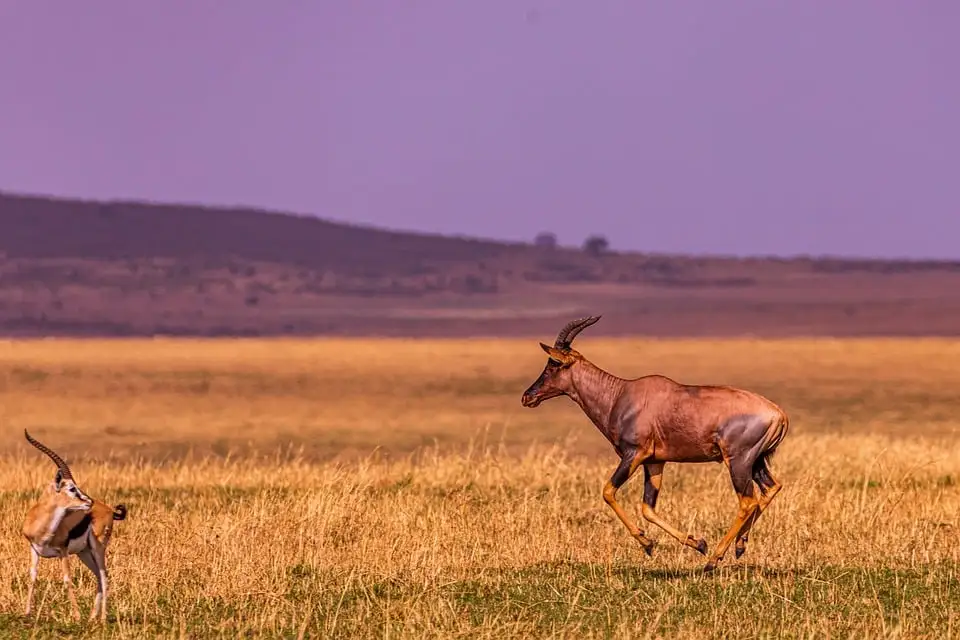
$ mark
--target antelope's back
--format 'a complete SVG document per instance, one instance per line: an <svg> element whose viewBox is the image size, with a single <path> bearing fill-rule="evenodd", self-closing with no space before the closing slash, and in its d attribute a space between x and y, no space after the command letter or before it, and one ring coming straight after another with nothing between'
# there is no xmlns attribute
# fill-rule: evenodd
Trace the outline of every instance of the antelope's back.
<svg viewBox="0 0 960 640"><path fill-rule="evenodd" d="M693 421L709 424L719 425L734 417L748 415L756 416L772 422L786 418L784 411L774 402L755 392L730 386L710 385L691 385L677 384L674 393L674 404L678 413Z"/></svg>

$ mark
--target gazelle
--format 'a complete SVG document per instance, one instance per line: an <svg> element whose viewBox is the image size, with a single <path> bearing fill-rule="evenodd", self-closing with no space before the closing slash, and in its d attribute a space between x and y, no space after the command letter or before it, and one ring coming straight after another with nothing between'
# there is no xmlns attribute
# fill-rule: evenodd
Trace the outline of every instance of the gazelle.
<svg viewBox="0 0 960 640"><path fill-rule="evenodd" d="M107 598L107 575L105 556L112 532L114 520L124 520L128 511L122 503L114 507L88 496L76 484L68 465L53 451L36 440L25 430L25 436L29 443L51 458L57 466L57 472L52 483L46 486L38 501L28 510L21 530L31 546L30 580L27 593L26 616L31 614L40 558L59 558L64 582L71 605L71 613L74 619L80 619L80 612L72 586L68 555L76 555L96 576L98 589L89 620L95 620L99 611L101 622L106 620Z"/></svg>
<svg viewBox="0 0 960 640"><path fill-rule="evenodd" d="M548 399L564 395L575 401L615 449L621 461L602 491L603 498L649 556L654 544L616 502L616 493L642 465L645 481L642 509L643 518L667 532L681 543L707 555L707 540L682 532L665 521L655 512L665 462L723 462L728 468L739 502L738 516L709 559L703 570L712 571L735 539L737 559L745 552L749 530L783 486L771 474L767 462L788 432L789 420L782 408L756 393L725 386L684 385L657 374L634 379L621 379L597 367L570 346L580 331L600 320L600 315L571 321L560 332L553 346L539 343L549 359L539 378L522 394L522 405L531 409Z"/></svg>

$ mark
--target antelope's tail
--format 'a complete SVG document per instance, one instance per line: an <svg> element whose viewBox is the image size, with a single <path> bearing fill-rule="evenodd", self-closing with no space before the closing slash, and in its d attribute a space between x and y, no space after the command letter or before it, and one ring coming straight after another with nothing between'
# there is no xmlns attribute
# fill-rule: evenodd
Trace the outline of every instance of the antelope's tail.
<svg viewBox="0 0 960 640"><path fill-rule="evenodd" d="M114 507L113 516L114 520L120 521L125 519L127 515L127 507L123 504L119 504Z"/></svg>

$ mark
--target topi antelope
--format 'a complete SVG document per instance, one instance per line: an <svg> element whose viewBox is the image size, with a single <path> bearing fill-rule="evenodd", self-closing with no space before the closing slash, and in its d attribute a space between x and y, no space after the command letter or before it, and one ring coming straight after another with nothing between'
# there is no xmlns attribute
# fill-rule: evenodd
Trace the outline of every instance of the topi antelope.
<svg viewBox="0 0 960 640"><path fill-rule="evenodd" d="M643 518L705 556L708 543L670 525L655 512L665 462L722 462L727 466L740 503L736 519L704 567L705 572L714 569L735 539L737 559L745 552L749 530L782 487L771 474L767 462L788 432L788 416L776 405L758 394L730 387L718 386L684 385L657 374L634 379L621 379L592 364L570 345L583 329L599 321L599 315L571 321L561 330L553 346L539 344L549 357L541 376L522 394L522 405L533 409L545 400L564 395L575 401L616 450L621 461L603 488L603 498L649 556L654 545L616 502L616 493L642 465L644 471Z"/></svg>
<svg viewBox="0 0 960 640"><path fill-rule="evenodd" d="M54 452L36 440L25 430L25 436L28 442L52 459L58 469L53 482L46 487L39 499L29 510L23 523L22 532L30 544L31 552L30 580L27 593L26 616L31 614L40 558L60 558L64 584L71 604L71 613L74 619L80 619L80 612L72 586L68 557L75 554L96 576L98 588L90 619L95 620L99 611L101 622L106 620L107 598L107 577L105 554L112 532L114 520L124 520L127 510L123 503L114 507L86 495L76 484L68 465Z"/></svg>

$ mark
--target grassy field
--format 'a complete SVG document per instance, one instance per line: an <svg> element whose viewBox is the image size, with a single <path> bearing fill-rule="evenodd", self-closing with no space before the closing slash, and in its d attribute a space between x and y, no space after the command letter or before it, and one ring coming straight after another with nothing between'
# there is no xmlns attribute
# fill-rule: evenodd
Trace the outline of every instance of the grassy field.
<svg viewBox="0 0 960 640"><path fill-rule="evenodd" d="M0 485L6 507L0 517L0 634L4 637L680 637L953 637L960 622L960 450L955 446L960 417L960 341L688 341L592 340L585 334L576 343L585 356L625 378L658 371L686 382L742 385L765 394L788 410L793 425L772 466L786 486L752 532L746 556L704 576L702 557L655 528L644 527L659 542L652 558L645 556L602 500L599 492L618 461L611 448L570 401L558 398L533 411L520 407L520 393L538 376L545 359L535 341L48 341L0 343ZM129 505L130 517L118 525L107 559L113 576L107 629L71 624L55 562L42 564L37 619L22 619L29 553L18 527L29 503L55 467L22 439L24 426L68 459L81 486L99 498ZM658 510L668 520L716 544L735 516L736 500L721 465L668 465ZM76 561L75 580L83 609L91 606L95 581ZM638 515L643 483L634 481L620 494L627 511Z"/></svg>

